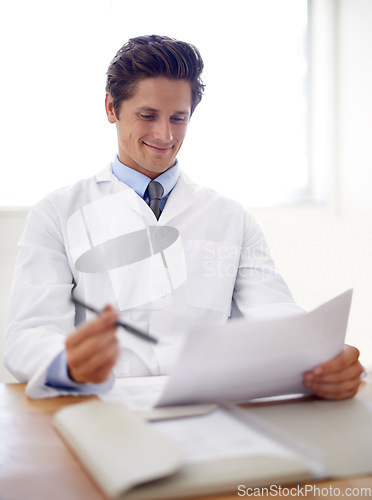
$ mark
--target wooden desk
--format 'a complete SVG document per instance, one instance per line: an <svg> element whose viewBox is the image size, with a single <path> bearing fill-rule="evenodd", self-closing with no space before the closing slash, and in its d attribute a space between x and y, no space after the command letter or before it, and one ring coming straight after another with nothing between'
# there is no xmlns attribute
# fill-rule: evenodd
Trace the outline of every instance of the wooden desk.
<svg viewBox="0 0 372 500"><path fill-rule="evenodd" d="M25 397L25 384L0 384L0 500L107 500L63 442L51 425L52 416L56 411L65 406L93 399L95 397L64 397L42 400L32 400ZM348 488L370 488L363 496L367 498L372 496L372 475L363 477L333 480L314 483L319 488L339 488L342 495L350 497ZM205 500L210 499L230 500L249 497L238 497L237 490L231 493L198 498L193 500ZM364 383L357 397L372 401L372 383ZM319 498L319 495L307 494L306 498Z"/></svg>

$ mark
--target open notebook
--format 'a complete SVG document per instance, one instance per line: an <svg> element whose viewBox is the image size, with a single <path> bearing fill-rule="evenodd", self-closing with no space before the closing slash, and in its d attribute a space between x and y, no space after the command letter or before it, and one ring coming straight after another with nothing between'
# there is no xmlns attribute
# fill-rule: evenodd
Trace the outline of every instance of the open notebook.
<svg viewBox="0 0 372 500"><path fill-rule="evenodd" d="M227 491L237 492L239 486L254 487L294 483L314 479L372 473L372 405L361 400L354 399L339 402L309 401L245 409L240 407L218 408L205 415L148 423L121 404L96 401L78 404L60 410L54 417L55 427L108 498L135 500L156 499L160 500Z"/></svg>

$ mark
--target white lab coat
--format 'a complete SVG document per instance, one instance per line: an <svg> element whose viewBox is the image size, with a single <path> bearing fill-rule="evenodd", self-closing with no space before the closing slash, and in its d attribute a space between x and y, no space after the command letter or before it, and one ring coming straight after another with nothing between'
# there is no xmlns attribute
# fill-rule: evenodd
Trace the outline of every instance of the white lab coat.
<svg viewBox="0 0 372 500"><path fill-rule="evenodd" d="M195 185L182 171L158 222L147 204L131 189L115 177L109 166L96 176L52 193L31 209L20 241L4 342L4 360L7 367L19 380L28 382L27 392L32 397L50 397L62 392L45 386L47 367L64 348L65 338L76 326L90 317L90 313L75 307L70 300L71 293L99 309L108 302L121 311L121 320L132 323L160 339L160 345L149 344L120 329L121 354L115 368L117 377L168 373L174 360L184 332L193 325L208 322L224 323L231 317L248 316L268 304L297 308L286 285L274 266L261 231L254 218L237 203L209 189Z"/></svg>

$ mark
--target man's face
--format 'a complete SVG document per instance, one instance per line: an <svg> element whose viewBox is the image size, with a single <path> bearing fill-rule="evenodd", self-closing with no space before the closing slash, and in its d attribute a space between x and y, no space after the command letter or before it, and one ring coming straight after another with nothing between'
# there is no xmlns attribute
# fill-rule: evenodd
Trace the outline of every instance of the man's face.
<svg viewBox="0 0 372 500"><path fill-rule="evenodd" d="M138 82L133 97L122 102L120 110L119 117L116 117L113 108L112 97L107 93L106 98L106 110L109 121L116 124L117 129L119 152L119 158L122 163L140 172L153 179L174 165L177 154L184 140L191 112L191 84L186 80L175 80L162 77L144 79Z"/></svg>

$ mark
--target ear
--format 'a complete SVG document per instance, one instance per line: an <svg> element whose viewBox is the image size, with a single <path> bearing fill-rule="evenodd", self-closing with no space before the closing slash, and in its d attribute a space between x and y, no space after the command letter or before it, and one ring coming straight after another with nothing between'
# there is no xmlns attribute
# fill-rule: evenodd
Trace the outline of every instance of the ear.
<svg viewBox="0 0 372 500"><path fill-rule="evenodd" d="M113 100L112 96L108 93L106 93L105 102L105 107L107 116L110 123L115 123L117 120L114 109L113 104Z"/></svg>

